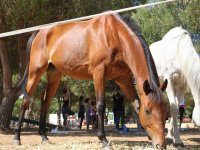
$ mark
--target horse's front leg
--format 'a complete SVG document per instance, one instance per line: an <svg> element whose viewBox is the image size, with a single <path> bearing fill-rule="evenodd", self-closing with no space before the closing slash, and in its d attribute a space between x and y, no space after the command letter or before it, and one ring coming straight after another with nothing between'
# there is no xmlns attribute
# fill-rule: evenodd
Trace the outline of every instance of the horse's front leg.
<svg viewBox="0 0 200 150"><path fill-rule="evenodd" d="M179 110L178 109L178 102L175 90L173 87L172 82L170 78L168 78L168 85L166 90L168 98L169 98L170 104L170 112L171 114L170 123L168 127L168 132L167 137L174 140L173 141L173 142L175 146L183 146L183 142L181 141L178 127L177 118Z"/></svg>
<svg viewBox="0 0 200 150"><path fill-rule="evenodd" d="M99 65L101 66L96 67L93 73L94 84L96 96L97 102L98 121L98 137L102 144L103 144L103 148L109 149L113 149L109 144L109 143L106 137L104 127L104 122L105 104L105 81L105 69L104 65Z"/></svg>

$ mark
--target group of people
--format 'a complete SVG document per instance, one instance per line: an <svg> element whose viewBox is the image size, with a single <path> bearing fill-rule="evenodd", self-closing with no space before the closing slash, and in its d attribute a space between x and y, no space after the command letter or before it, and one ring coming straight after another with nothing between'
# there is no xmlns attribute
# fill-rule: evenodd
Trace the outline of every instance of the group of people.
<svg viewBox="0 0 200 150"><path fill-rule="evenodd" d="M89 98L84 98L84 96L80 96L79 101L79 110L78 114L79 122L79 127L80 131L82 128L82 124L86 114L87 131L88 129L89 131L89 126L91 123L93 128L94 128L96 119L96 112L95 101L91 101L91 103ZM62 98L62 112L63 122L63 126L65 130L69 130L68 121L67 121L69 113L70 113L70 93L69 89L66 88L68 87L64 87L62 93L63 91Z"/></svg>
<svg viewBox="0 0 200 150"><path fill-rule="evenodd" d="M79 128L81 131L82 127L83 119L85 118L85 114L86 112L86 116L87 132L89 129L89 125L92 124L92 128L94 128L96 120L96 112L95 101L91 101L91 103L89 98L84 99L84 96L80 96L79 101L79 110L78 114L79 122Z"/></svg>
<svg viewBox="0 0 200 150"><path fill-rule="evenodd" d="M79 129L81 130L82 128L83 120L86 118L87 130L89 130L89 126L92 125L92 129L93 128L97 126L97 113L95 105L95 101L90 101L90 99L85 97L81 95L79 99L79 110L78 115ZM121 122L121 126L125 125L124 124L124 118L125 114L124 107L124 96L118 92L116 92L113 96L113 106L114 120L116 127L116 129L119 129L120 120ZM65 130L69 130L69 128L67 120L70 109L70 93L69 89L66 88L68 87L64 87L62 93L63 91L62 100L62 107L63 125ZM86 116L85 115L86 113Z"/></svg>
<svg viewBox="0 0 200 150"><path fill-rule="evenodd" d="M90 102L89 99L89 98L84 99L84 96L80 96L79 101L79 111L78 115L79 121L79 128L81 131L82 127L83 120L85 117L85 112L86 114L86 118L87 130L89 130L89 125L92 124L92 128L95 128L93 127L97 126L97 120L96 116L97 116L96 112L95 101ZM116 127L116 129L119 129L119 125L121 121L121 127L123 127L125 123L124 116L125 118L124 101L124 96L118 92L115 92L117 93L113 95L113 106L114 120Z"/></svg>
<svg viewBox="0 0 200 150"><path fill-rule="evenodd" d="M96 125L97 127L97 113L95 105L95 101L91 101L91 103L89 98L84 98L84 96L80 96L79 101L79 110L78 114L79 122L79 128L81 131L84 118L86 117L87 131L88 130L91 123L92 127L93 129ZM121 120L121 127L123 127L125 123L125 118L124 120L125 115L124 102L124 95L119 93L120 92L116 92L113 96L113 104L114 122L117 130L118 128L119 130L119 125ZM63 92L62 99L63 103L62 107L63 125L66 131L67 130L69 129L67 120L70 109L70 90L65 87L64 89L63 87ZM183 117L185 103L184 105L184 99L183 99L180 104L179 110L180 114L180 127L181 125L182 119ZM140 128L141 125L139 123L138 127Z"/></svg>

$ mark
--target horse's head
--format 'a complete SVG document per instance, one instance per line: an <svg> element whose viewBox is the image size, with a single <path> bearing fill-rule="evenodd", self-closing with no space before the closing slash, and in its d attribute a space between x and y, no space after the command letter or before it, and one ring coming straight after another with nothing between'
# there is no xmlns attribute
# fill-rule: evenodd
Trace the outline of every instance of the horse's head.
<svg viewBox="0 0 200 150"><path fill-rule="evenodd" d="M143 87L144 93L140 94L141 104L139 114L140 120L142 125L146 130L148 133L148 135L152 141L153 146L158 148L159 147L166 148L165 136L164 132L166 115L166 106L161 93L160 97L156 96L155 97L156 93L151 89L150 90L150 86L147 80L146 80L143 85ZM163 91L164 91L167 85L167 80L165 80L165 81L160 88L162 92Z"/></svg>

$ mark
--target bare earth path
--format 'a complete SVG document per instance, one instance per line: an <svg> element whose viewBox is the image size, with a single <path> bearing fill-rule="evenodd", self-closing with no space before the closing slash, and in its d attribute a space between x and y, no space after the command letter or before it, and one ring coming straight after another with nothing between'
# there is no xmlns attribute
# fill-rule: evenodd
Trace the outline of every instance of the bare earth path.
<svg viewBox="0 0 200 150"><path fill-rule="evenodd" d="M48 133L49 140L53 143L51 144L42 145L40 136L38 136L37 131L37 127L36 129L26 130L22 131L21 137L22 145L20 146L13 146L12 144L13 134L4 134L0 133L0 150L38 150L81 150L97 150L101 148L101 145L96 135L96 131L90 131L88 134L84 128L83 131L74 130L68 131L59 131L56 133ZM146 132L143 130L132 129L127 133L120 132L115 130L114 127L106 127L106 132L108 140L111 142L114 148L119 150L123 149L138 150L152 150L151 144L148 140ZM167 149L172 150L188 150L186 149L193 150L200 150L200 130L197 128L190 128L184 131L180 131L181 137L185 146L184 148L177 148L173 147L169 142L167 148Z"/></svg>

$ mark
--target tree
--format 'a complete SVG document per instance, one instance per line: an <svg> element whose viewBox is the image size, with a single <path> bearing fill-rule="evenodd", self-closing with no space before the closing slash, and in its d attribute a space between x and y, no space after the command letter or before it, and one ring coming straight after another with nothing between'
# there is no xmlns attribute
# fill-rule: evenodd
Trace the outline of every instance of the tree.
<svg viewBox="0 0 200 150"><path fill-rule="evenodd" d="M198 0L191 0L193 1L186 2L182 1L178 1L172 2L168 4L164 4L156 6L153 6L149 8L138 9L136 12L132 13L132 17L137 23L141 30L145 38L149 44L162 39L163 36L172 28L176 26L181 26L187 30L191 33L198 33L200 30L199 24L200 20L199 13L198 11L200 6L198 4Z"/></svg>
<svg viewBox="0 0 200 150"><path fill-rule="evenodd" d="M1 124L0 125L0 129L6 130L9 129L9 122L11 117L12 111L12 109L14 105L14 101L17 97L16 92L12 87L12 81L11 68L10 68L8 56L7 51L5 45L5 41L2 39L0 39L0 55L3 73L3 88L4 98L1 103L0 110L0 120ZM0 32L3 32L4 30L4 24L3 17L0 17Z"/></svg>
<svg viewBox="0 0 200 150"><path fill-rule="evenodd" d="M20 94L20 90L21 90L20 86L18 83L18 81L14 86L13 83L11 67L9 60L8 50L5 45L5 39L1 39L1 47L0 51L1 57L1 61L3 73L3 93L4 97L1 103L0 108L0 128L1 130L5 130L9 129L9 125L12 114L12 111L17 98ZM20 76L22 76L22 72L24 72L25 68L26 61L25 46L25 42L24 44L25 39L24 35L19 35L18 41L19 59L20 60L19 67L19 79L21 78ZM6 17L7 10L2 7L1 8L1 14L3 14L1 17L1 27L1 32L5 31L4 26L4 24L7 25L10 23L6 24L6 20L5 15ZM17 23L20 27L23 26L23 23L21 19L18 20ZM5 5L1 5L5 7L7 6L6 3L7 4L6 1L1 1L2 2L0 3L6 4ZM7 17L13 17L13 15L8 15ZM8 11L9 12L12 14L12 11ZM10 7L12 6L11 4L11 6L7 5ZM16 54L16 51L15 53L12 54ZM11 63L14 64L16 63Z"/></svg>

